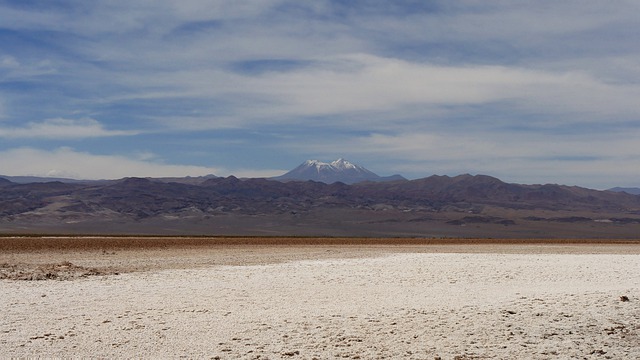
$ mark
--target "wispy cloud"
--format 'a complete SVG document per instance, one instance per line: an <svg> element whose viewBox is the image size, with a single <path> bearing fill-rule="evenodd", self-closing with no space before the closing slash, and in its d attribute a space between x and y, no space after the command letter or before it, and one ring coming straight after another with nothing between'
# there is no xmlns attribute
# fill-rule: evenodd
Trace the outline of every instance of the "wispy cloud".
<svg viewBox="0 0 640 360"><path fill-rule="evenodd" d="M29 123L22 127L0 127L0 138L26 138L57 139L61 140L68 139L79 139L100 137L121 136L130 136L138 134L138 132L132 131L108 130L99 122L93 119L88 118L78 119L69 119L57 118L55 119L48 119L42 122L36 123Z"/></svg>
<svg viewBox="0 0 640 360"><path fill-rule="evenodd" d="M0 152L0 174L5 175L22 175L52 177L67 177L79 179L115 179L134 176L143 177L165 177L184 176L188 174L192 176L202 176L212 174L220 176L227 176L231 174L243 177L266 177L280 175L285 172L281 170L256 170L237 168L229 169L212 167L171 164L164 163L156 159L129 157L117 155L100 155L79 151L66 147L61 147L50 151L46 151L34 148L18 148Z"/></svg>
<svg viewBox="0 0 640 360"><path fill-rule="evenodd" d="M580 120L599 118L604 115L619 118L637 114L640 106L636 100L640 92L640 84L606 84L586 74L572 71L556 72L501 66L439 66L431 64L411 62L393 58L383 58L369 55L355 54L325 62L323 66L283 73L271 73L258 78L238 79L232 83L246 88L235 91L252 92L274 97L273 108L295 116L311 116L357 112L373 112L388 110L400 112L409 105L422 105L436 107L467 106L500 102L510 103L526 112L538 112L544 109L550 116L562 114L580 114Z"/></svg>
<svg viewBox="0 0 640 360"><path fill-rule="evenodd" d="M12 81L55 73L55 69L49 60L42 60L26 63L21 63L15 57L8 55L0 57L0 79L7 81Z"/></svg>
<svg viewBox="0 0 640 360"><path fill-rule="evenodd" d="M122 156L106 155L96 155L84 152L80 152L64 147L49 151L45 151L33 148L20 148L1 152L0 167L6 175L22 174L33 176L61 176L82 179L114 179L131 176L180 176L185 173L196 175L206 175L214 172L218 169L175 165L171 165L127 158Z"/></svg>
<svg viewBox="0 0 640 360"><path fill-rule="evenodd" d="M541 70L502 66L444 66L362 54L349 54L315 61L306 66L285 71L270 71L256 75L204 70L187 70L161 75L151 81L154 87L174 90L133 94L128 101L155 101L180 104L182 99L217 99L216 107L201 107L203 114L183 116L184 121L198 123L198 128L243 127L271 122L277 124L289 122L299 124L307 117L372 114L371 120L357 125L374 129L378 126L387 126L389 118L380 120L383 124L377 124L374 120L379 112L393 113L392 117L404 119L418 115L424 122L424 115L446 112L452 115L463 108L501 103L506 110L514 113L514 122L521 115L542 114L541 125L560 122L577 124L602 121L617 122L634 119L640 108L636 100L640 95L640 85L633 83L615 83L602 81L584 72L572 70L559 71ZM159 117L159 122L169 126L184 126L182 121ZM342 119L327 125L339 128L353 124ZM422 114L416 114L415 107L421 108ZM210 86L219 83L226 86Z"/></svg>

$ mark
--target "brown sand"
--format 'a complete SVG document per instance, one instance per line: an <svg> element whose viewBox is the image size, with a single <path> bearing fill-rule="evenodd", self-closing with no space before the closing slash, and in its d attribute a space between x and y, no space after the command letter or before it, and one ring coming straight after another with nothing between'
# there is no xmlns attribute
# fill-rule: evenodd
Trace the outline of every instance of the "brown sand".
<svg viewBox="0 0 640 360"><path fill-rule="evenodd" d="M151 238L129 242L124 238L29 238L29 242L15 238L0 238L0 334L0 348L4 357L161 357L275 359L349 358L470 359L497 358L558 359L640 358L640 245L636 242L558 241L554 243L534 241L453 240L429 244L407 243L398 246L393 240L331 239L280 240L252 238L175 240Z"/></svg>

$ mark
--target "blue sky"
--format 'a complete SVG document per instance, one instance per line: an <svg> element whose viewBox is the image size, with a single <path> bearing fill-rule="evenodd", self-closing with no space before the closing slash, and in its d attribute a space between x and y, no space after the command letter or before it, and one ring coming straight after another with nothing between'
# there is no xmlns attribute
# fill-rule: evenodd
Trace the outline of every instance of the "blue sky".
<svg viewBox="0 0 640 360"><path fill-rule="evenodd" d="M264 0L180 1L142 0L112 1L0 0L0 174L102 178L203 175L269 176L281 174L307 159L330 161L342 157L382 175L399 173L409 178L467 173L492 175L513 183L558 183L591 187L640 186L640 9L639 1L393 1L294 1Z"/></svg>

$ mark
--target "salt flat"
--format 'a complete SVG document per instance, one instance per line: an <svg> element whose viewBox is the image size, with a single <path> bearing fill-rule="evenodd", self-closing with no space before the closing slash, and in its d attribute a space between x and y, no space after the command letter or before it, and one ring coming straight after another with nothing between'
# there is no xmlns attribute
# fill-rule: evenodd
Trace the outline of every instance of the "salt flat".
<svg viewBox="0 0 640 360"><path fill-rule="evenodd" d="M465 251L463 246L454 251L438 252L419 247L413 250L385 248L360 256L319 256L319 250L308 251L315 255L301 256L304 250L296 249L298 255L279 262L268 261L272 256L248 265L221 265L198 262L198 266L160 266L116 275L81 277L70 281L0 281L0 347L3 357L169 358L322 359L332 358L369 359L405 358L410 359L585 359L640 359L640 254L602 251L554 251L551 246L542 251Z"/></svg>

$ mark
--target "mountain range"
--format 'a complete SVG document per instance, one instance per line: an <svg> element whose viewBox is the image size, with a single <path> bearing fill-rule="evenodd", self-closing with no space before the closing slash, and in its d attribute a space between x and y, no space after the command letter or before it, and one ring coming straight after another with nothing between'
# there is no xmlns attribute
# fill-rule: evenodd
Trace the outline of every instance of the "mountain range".
<svg viewBox="0 0 640 360"><path fill-rule="evenodd" d="M310 161L304 163L303 174L310 168L320 172L344 168L354 175L336 183L333 178L322 178L328 183L301 178L298 172L290 171L300 180L284 179L240 179L233 177L161 178L127 178L118 180L72 183L57 181L20 184L0 177L0 233L151 234L361 236L478 237L516 238L570 237L631 238L640 233L640 196L623 192L601 191L572 186L550 184L542 185L526 185L506 183L496 178L483 175L435 176L413 180L379 181L365 170L342 159L327 165ZM356 176L370 176L374 179L362 181Z"/></svg>

